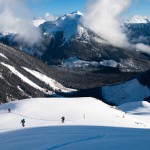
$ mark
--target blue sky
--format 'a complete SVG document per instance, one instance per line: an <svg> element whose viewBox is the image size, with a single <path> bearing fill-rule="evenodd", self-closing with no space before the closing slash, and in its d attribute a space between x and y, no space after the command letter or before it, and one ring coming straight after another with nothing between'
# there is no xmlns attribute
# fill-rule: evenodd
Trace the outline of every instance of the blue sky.
<svg viewBox="0 0 150 150"><path fill-rule="evenodd" d="M55 15L60 15L73 12L77 10L83 12L84 8L86 4L86 0L32 0L32 2L29 0L26 2L28 3L27 5L34 13L34 15L38 16L42 16L46 13L44 12L48 12ZM125 16L141 15L145 15L150 16L150 0L132 0L132 4L127 10L125 14Z"/></svg>
<svg viewBox="0 0 150 150"><path fill-rule="evenodd" d="M127 11L127 15L131 16L134 15L135 15L150 16L150 0L134 0L132 3L132 4Z"/></svg>
<svg viewBox="0 0 150 150"><path fill-rule="evenodd" d="M73 12L77 10L78 10L82 12L86 3L86 0L38 0L35 2L36 1L29 2L28 0L28 5L30 9L32 9L33 12L39 15L40 15L40 16L45 14L45 12L47 12L51 13L55 15L60 15Z"/></svg>

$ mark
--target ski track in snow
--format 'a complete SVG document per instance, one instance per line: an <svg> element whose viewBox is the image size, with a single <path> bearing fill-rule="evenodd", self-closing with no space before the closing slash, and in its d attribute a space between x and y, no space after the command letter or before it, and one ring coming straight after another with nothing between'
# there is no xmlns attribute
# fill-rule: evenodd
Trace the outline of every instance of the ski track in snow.
<svg viewBox="0 0 150 150"><path fill-rule="evenodd" d="M93 140L104 137L105 136L100 135L102 136L98 135L94 137L90 137L86 139L82 139L75 141L70 142L61 144L59 145L57 145L47 149L47 150L51 150L64 147L64 146L73 144L81 142L86 142L92 140Z"/></svg>
<svg viewBox="0 0 150 150"><path fill-rule="evenodd" d="M59 127L45 127L26 129L11 132L7 132L0 135L0 148L3 150L15 149L14 150L20 149L23 150L35 150L33 149L40 150L51 150L55 149L62 150L100 150L100 149L105 150L139 150L143 149L144 150L149 150L149 146L150 146L149 140L150 130L139 129L123 128L106 127L100 126L102 127L94 126L63 126Z"/></svg>

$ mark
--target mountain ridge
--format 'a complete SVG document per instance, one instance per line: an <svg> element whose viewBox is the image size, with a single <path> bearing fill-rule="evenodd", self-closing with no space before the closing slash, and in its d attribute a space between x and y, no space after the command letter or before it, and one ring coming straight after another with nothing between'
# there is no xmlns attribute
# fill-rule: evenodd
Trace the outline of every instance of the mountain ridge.
<svg viewBox="0 0 150 150"><path fill-rule="evenodd" d="M145 52L136 51L136 49L132 47L130 48L119 48L114 46L110 44L104 39L98 35L85 24L82 21L83 14L77 11L60 17L53 21L47 21L37 27L42 31L42 39L43 37L42 43L39 43L32 46L28 46L27 43L22 42L24 41L18 42L14 41L16 35L8 35L0 37L0 41L6 44L11 46L15 46L28 53L34 56L39 58L43 61L50 65L62 65L63 67L64 61L68 61L72 58L78 58L82 63L84 60L86 66L90 66L90 68L96 68L98 69L105 66L105 64L110 64L110 67L114 65L109 62L113 62L117 64L114 68L118 67L122 71L126 72L128 71L135 72L139 72L143 71L148 70L150 65L149 62L150 58L149 54L145 54ZM134 27L130 27L129 24L126 27L129 32L127 32L131 42L134 44L141 42L139 30L134 29ZM80 69L89 69L89 67L86 68L80 64ZM145 30L144 33L148 33ZM95 66L95 61L97 63ZM148 42L148 38L146 36Z"/></svg>

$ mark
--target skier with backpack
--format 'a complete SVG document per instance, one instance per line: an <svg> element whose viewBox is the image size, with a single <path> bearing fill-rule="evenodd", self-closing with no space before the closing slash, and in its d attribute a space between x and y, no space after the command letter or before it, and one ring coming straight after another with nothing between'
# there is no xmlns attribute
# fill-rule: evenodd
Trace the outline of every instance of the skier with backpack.
<svg viewBox="0 0 150 150"><path fill-rule="evenodd" d="M65 119L64 115L61 119L62 121L63 124L65 120Z"/></svg>
<svg viewBox="0 0 150 150"><path fill-rule="evenodd" d="M25 119L22 119L21 121L23 128L25 125Z"/></svg>

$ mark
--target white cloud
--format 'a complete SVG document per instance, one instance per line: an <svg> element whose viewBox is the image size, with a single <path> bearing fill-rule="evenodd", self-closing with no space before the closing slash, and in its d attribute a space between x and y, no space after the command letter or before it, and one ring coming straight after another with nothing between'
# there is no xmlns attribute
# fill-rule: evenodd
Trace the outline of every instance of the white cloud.
<svg viewBox="0 0 150 150"><path fill-rule="evenodd" d="M16 40L23 40L29 44L33 44L40 41L41 36L40 31L35 27L33 25L31 21L29 21L30 17L30 13L28 9L26 8L25 4L25 0L0 0L0 28L1 32L6 33L16 33L17 35Z"/></svg>
<svg viewBox="0 0 150 150"><path fill-rule="evenodd" d="M148 46L142 43L139 43L135 45L137 50L140 51L142 51L146 53L150 54L150 46Z"/></svg>
<svg viewBox="0 0 150 150"><path fill-rule="evenodd" d="M120 28L121 22L121 15L126 9L129 5L130 4L130 0L88 0L88 1L85 13L85 22L96 32L102 37L104 38L112 44L119 47L125 47L129 46L126 36L122 31L121 26Z"/></svg>
<svg viewBox="0 0 150 150"><path fill-rule="evenodd" d="M46 12L44 16L44 19L47 21L55 21L58 17L51 14L47 12Z"/></svg>

